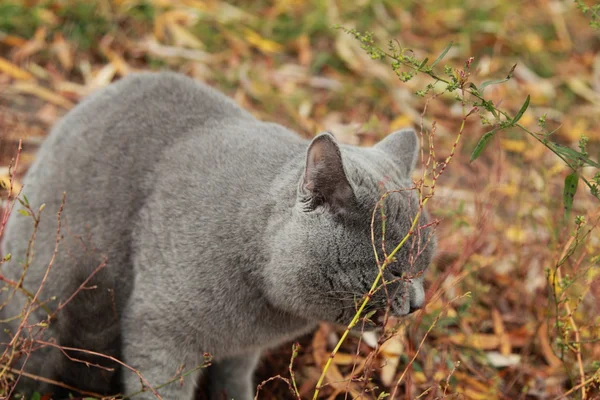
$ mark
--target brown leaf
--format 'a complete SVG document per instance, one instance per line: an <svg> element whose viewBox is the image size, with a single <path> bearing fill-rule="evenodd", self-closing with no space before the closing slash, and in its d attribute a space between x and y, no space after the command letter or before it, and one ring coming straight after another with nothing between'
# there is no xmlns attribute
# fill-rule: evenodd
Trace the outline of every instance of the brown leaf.
<svg viewBox="0 0 600 400"><path fill-rule="evenodd" d="M383 359L383 363L380 375L381 379L385 386L389 387L392 386L400 360L400 356L404 353L404 339L406 327L405 325L401 325L398 332L391 337L382 344L381 347L380 353Z"/></svg>
<svg viewBox="0 0 600 400"><path fill-rule="evenodd" d="M15 53L13 58L17 63L24 59L31 56L44 49L47 45L45 40L47 31L45 27L41 27L36 30L33 38L20 47Z"/></svg>
<svg viewBox="0 0 600 400"><path fill-rule="evenodd" d="M312 62L313 57L312 53L312 49L310 45L310 38L305 34L303 34L297 39L296 44L298 51L298 56L300 64L304 66L309 66Z"/></svg>
<svg viewBox="0 0 600 400"><path fill-rule="evenodd" d="M546 361L551 367L556 368L562 368L562 362L554 353L549 342L548 337L548 325L544 322L538 331L538 338L540 345L541 350L544 357Z"/></svg>
<svg viewBox="0 0 600 400"><path fill-rule="evenodd" d="M510 341L508 336L506 333L503 320L501 315L496 308L492 308L492 319L495 333L498 337L500 341L500 351L502 355L506 356L512 353L512 349Z"/></svg>
<svg viewBox="0 0 600 400"><path fill-rule="evenodd" d="M56 54L60 63L65 70L70 71L73 66L73 57L72 55L73 51L70 44L66 41L61 33L56 33L54 36L54 40L51 47Z"/></svg>
<svg viewBox="0 0 600 400"><path fill-rule="evenodd" d="M330 328L325 324L321 324L318 330L316 330L313 336L312 344L313 352L313 357L318 368L324 366L326 361L329 356L329 353L327 349L327 337L329 334Z"/></svg>

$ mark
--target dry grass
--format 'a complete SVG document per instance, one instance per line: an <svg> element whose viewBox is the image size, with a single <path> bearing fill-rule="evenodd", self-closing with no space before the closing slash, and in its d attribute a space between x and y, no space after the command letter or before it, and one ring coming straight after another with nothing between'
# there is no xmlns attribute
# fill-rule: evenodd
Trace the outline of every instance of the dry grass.
<svg viewBox="0 0 600 400"><path fill-rule="evenodd" d="M455 43L443 62L458 68L473 55L472 79L476 83L504 77L514 63L518 63L512 80L486 89L486 96L514 115L529 94L532 103L520 122L532 130L544 114L556 142L575 148L581 134L589 138L588 153L597 160L600 154L600 35L571 1L375 1L259 1L255 2L100 0L91 5L86 2L4 0L0 5L0 179L7 181L9 163L20 139L24 140L15 192L19 191L19 180L51 125L86 94L132 71L165 68L180 71L218 87L260 118L279 122L309 137L322 130L331 130L340 142L369 145L400 126L422 124L426 136L436 121L436 158L441 162L448 156L463 120L462 106L448 95L430 101L421 121L426 99L414 95L431 81L421 74L407 83L400 82L389 66L370 59L353 38L331 27L335 24L372 31L381 45L394 38L420 56L435 59L451 40ZM426 273L428 307L397 326L395 334L374 353L378 338L371 335L350 335L329 367L320 398L377 398L383 391L390 393L399 381L396 398L536 399L599 398L600 364L600 237L596 230L583 237L600 219L599 203L581 188L577 193L571 219L563 218L562 186L569 169L543 146L514 129L497 134L478 161L468 163L470 152L486 128L474 117L468 120L455 159L437 184L437 193L427 206L441 222L438 228L439 252L435 265ZM311 398L323 366L343 330L323 325L315 333L300 339L301 348L292 368L301 398ZM288 378L292 344L267 353L258 374L261 381L277 375ZM277 378L263 385L257 398L294 398L286 381ZM573 216L582 215L588 222L578 230Z"/></svg>

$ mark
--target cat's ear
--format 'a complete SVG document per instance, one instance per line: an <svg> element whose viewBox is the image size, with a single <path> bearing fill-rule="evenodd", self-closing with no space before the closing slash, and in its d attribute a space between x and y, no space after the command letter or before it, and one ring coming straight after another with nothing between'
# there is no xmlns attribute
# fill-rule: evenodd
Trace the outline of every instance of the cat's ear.
<svg viewBox="0 0 600 400"><path fill-rule="evenodd" d="M300 185L300 191L301 199L308 207L313 209L321 205L327 205L336 211L343 210L354 197L354 194L345 173L340 149L334 137L330 133L326 132L320 134L314 138L308 147L304 172Z"/></svg>
<svg viewBox="0 0 600 400"><path fill-rule="evenodd" d="M403 129L390 134L381 141L375 145L375 148L387 153L395 162L404 168L404 172L409 176L415 167L418 158L419 150L419 140L417 134L413 129L407 128L408 129Z"/></svg>

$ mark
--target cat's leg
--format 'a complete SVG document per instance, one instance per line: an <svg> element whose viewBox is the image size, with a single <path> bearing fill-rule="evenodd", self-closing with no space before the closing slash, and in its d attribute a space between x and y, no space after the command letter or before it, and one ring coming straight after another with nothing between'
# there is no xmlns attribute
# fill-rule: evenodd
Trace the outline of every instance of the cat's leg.
<svg viewBox="0 0 600 400"><path fill-rule="evenodd" d="M134 297L123 315L122 326L123 354L125 363L138 371L144 379L144 386L149 385L154 387L167 384L156 391L166 400L193 400L195 391L201 370L193 372L185 376L183 380L175 379L181 373L192 369L203 361L198 352L185 343L185 338L176 337L173 332L172 325L167 323L162 315L156 315L156 311L145 307L145 302ZM142 382L139 376L129 369L124 368L123 376L124 384L124 395L131 395L138 392L142 389ZM156 399L155 395L146 387L144 393L135 396L135 399L141 399L145 400Z"/></svg>
<svg viewBox="0 0 600 400"><path fill-rule="evenodd" d="M208 371L209 377L210 400L249 400L254 398L256 387L253 381L253 377L256 366L260 357L260 352L255 352L242 356L220 360L209 367Z"/></svg>

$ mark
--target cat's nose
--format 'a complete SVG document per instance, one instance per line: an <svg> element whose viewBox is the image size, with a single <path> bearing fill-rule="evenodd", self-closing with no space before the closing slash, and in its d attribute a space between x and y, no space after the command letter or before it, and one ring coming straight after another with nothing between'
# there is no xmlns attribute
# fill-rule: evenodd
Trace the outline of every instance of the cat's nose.
<svg viewBox="0 0 600 400"><path fill-rule="evenodd" d="M422 307L422 305L420 305L416 307L414 307L411 305L409 309L408 315L409 314L411 314L421 309Z"/></svg>

